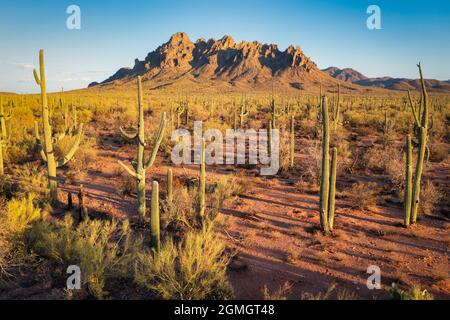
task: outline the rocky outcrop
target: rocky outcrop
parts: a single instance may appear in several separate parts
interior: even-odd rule
[[[159,80],[178,79],[185,77],[189,77],[212,80],[220,80],[228,82],[242,81],[255,83],[268,81],[274,78],[279,78],[291,81],[300,75],[318,71],[316,64],[298,47],[290,46],[284,51],[280,51],[277,45],[271,44],[262,44],[256,41],[250,42],[244,41],[237,44],[231,36],[225,36],[218,40],[211,39],[207,40],[202,39],[192,42],[187,34],[183,32],[173,34],[169,41],[147,55],[143,61],[136,59],[133,68],[122,68],[109,78],[101,83],[105,84],[121,80],[129,80],[139,75],[143,76],[144,80],[158,82]]]

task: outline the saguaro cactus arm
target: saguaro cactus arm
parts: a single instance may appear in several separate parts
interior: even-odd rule
[[[34,69],[33,72],[34,78],[38,86],[41,86],[41,81],[37,73],[36,69]]]
[[[414,103],[413,103],[410,91],[408,89],[408,96],[409,104],[411,108],[414,118],[416,126],[420,127],[419,118],[418,120],[417,114],[416,112]]]
[[[39,129],[37,121],[36,120],[34,124],[35,132],[36,144],[39,150],[41,157],[44,162],[47,162],[47,157],[45,153],[44,148],[43,148],[40,136]]]
[[[421,82],[422,98],[423,103],[422,108],[421,127],[428,128],[428,95],[426,89],[425,83],[425,79],[424,79],[421,67],[421,66],[420,62],[418,65]]]
[[[57,164],[57,167],[61,167],[65,165],[72,159],[76,152],[78,148],[82,138],[83,132],[83,124],[80,124],[80,126],[77,133],[76,139],[74,143],[69,151],[64,157],[64,158],[59,160]]]
[[[161,143],[164,136],[166,124],[166,113],[163,113],[163,114],[158,132],[155,138],[155,143],[154,141],[153,149],[147,161],[144,165],[144,169],[146,170],[152,166],[156,158],[157,153]]]
[[[123,137],[129,140],[133,140],[137,138],[138,137],[138,133],[137,129],[135,133],[127,133],[121,126],[119,129]]]
[[[130,168],[121,161],[119,159],[118,163],[123,167],[125,171],[129,173],[130,175],[138,180],[141,180],[142,178],[142,176],[135,171],[137,170]]]

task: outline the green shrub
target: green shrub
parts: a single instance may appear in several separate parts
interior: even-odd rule
[[[139,253],[137,257],[135,276],[136,283],[154,292],[164,299],[170,300],[175,299],[190,300],[213,299],[225,299],[233,297],[226,275],[226,271],[229,258],[224,255],[224,245],[216,236],[211,225],[204,227],[200,232],[192,231],[188,232],[184,241],[177,245],[170,239],[166,240],[157,256],[151,252]]]
[[[419,286],[415,285],[411,286],[408,290],[404,290],[396,283],[392,283],[391,287],[389,292],[390,292],[391,297],[396,300],[433,300],[433,296],[426,290],[422,290]]]
[[[82,271],[82,282],[91,294],[97,298],[104,298],[107,294],[105,287],[109,280],[120,278],[132,278],[132,263],[136,254],[142,245],[142,240],[132,238],[128,221],[124,221],[121,225],[116,221],[108,221],[92,220],[86,221],[75,227],[71,217],[67,215],[63,222],[52,222],[42,221],[35,223],[28,233],[26,239],[27,246],[30,251],[63,265],[78,265]]]

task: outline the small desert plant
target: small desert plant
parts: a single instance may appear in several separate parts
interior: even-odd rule
[[[34,201],[35,196],[33,193],[29,193],[26,197],[16,198],[13,199],[7,203],[3,199],[0,205],[0,274],[6,272],[9,266],[18,265],[27,260],[31,260],[33,255],[27,255],[23,249],[23,234],[29,229],[31,224],[41,218],[41,211],[35,206]]]
[[[287,300],[287,295],[291,292],[292,288],[292,284],[290,284],[287,280],[278,290],[272,293],[271,294],[267,286],[265,285],[262,290],[264,300]]]
[[[157,255],[152,252],[138,253],[135,272],[135,279],[136,283],[152,291],[164,299],[196,300],[205,299],[226,299],[232,297],[231,289],[226,276],[226,270],[229,259],[224,254],[224,245],[217,237],[210,224],[198,232],[194,231],[187,233],[185,240],[177,246],[170,238],[165,241]]]
[[[57,222],[39,221],[33,224],[26,236],[26,243],[28,250],[62,265],[78,265],[83,272],[82,283],[95,298],[104,298],[107,294],[105,287],[110,279],[127,278],[133,275],[131,266],[135,256],[142,244],[142,240],[132,238],[130,229],[127,220],[120,224],[116,221],[87,220],[77,226],[73,224],[73,219],[67,215],[63,222]]]
[[[319,292],[319,293],[315,295],[310,293],[303,293],[301,297],[302,300],[332,300],[333,293],[337,293],[335,295],[335,299],[338,300],[356,300],[359,298],[358,297],[355,293],[351,292],[346,289],[341,289],[336,291],[337,284],[335,283],[331,283],[327,290],[323,292]]]
[[[377,187],[377,184],[372,182],[366,183],[359,181],[351,186],[351,188],[345,192],[347,196],[350,200],[350,206],[354,209],[367,210],[371,206],[376,206],[378,199],[377,194],[379,191]]]
[[[433,300],[433,296],[426,290],[422,290],[419,286],[415,285],[411,286],[408,290],[403,290],[398,284],[394,283],[393,282],[389,291],[390,294],[393,299],[398,300]]]
[[[13,175],[18,179],[17,186],[17,196],[33,193],[36,195],[35,200],[42,204],[43,203],[48,202],[50,196],[50,192],[48,188],[48,182],[47,173],[40,168],[36,163],[28,163],[24,165],[19,167],[17,166],[13,168]]]
[[[444,196],[443,192],[437,187],[429,180],[428,180],[423,187],[421,191],[420,198],[420,204],[421,202],[420,210],[422,214],[432,215],[441,200]]]

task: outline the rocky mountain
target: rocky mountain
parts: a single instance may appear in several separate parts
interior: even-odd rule
[[[169,41],[148,54],[144,60],[136,59],[132,68],[121,68],[112,76],[100,83],[92,83],[89,87],[101,87],[115,85],[125,85],[131,82],[138,75],[142,76],[145,86],[153,88],[161,88],[179,85],[190,86],[199,85],[203,87],[209,87],[230,89],[257,88],[266,89],[273,86],[286,88],[294,90],[318,87],[319,81],[325,85],[335,86],[337,81],[319,70],[314,62],[297,46],[290,46],[282,52],[275,44],[262,44],[257,41],[236,43],[232,37],[226,36],[218,40],[211,39],[207,40],[202,39],[192,42],[186,33],[181,32],[172,35]]]
[[[328,68],[321,70],[324,72],[328,74],[334,78],[344,81],[350,82],[354,82],[362,80],[367,80],[368,78],[354,69],[348,68],[340,69],[336,67],[328,67]]]
[[[330,67],[322,70],[322,71],[337,79],[359,85],[363,86],[384,88],[394,90],[399,90],[403,91],[408,90],[420,90],[420,80],[418,79],[397,78],[387,77],[369,78],[363,75],[354,69],[348,68],[341,69],[334,67]],[[450,83],[447,81],[443,81],[431,79],[426,79],[425,81],[428,89],[431,91],[440,92],[450,92]]]

